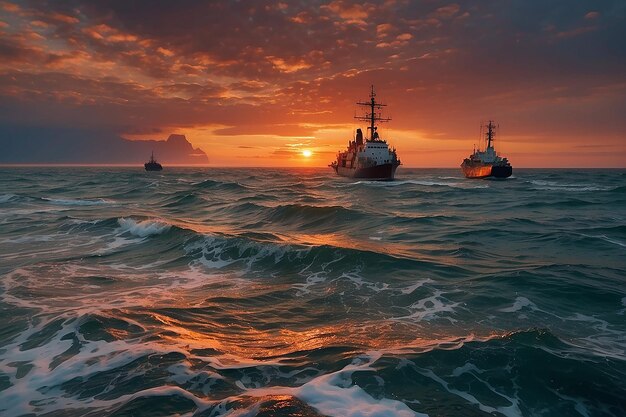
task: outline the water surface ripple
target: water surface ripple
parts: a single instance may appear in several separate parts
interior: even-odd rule
[[[9,416],[449,416],[626,416],[626,170],[515,170],[515,176],[505,181],[465,180],[458,170],[400,169],[395,182],[374,182],[341,178],[324,169],[213,169],[171,168],[157,174],[131,168],[1,168],[0,175],[0,415]]]

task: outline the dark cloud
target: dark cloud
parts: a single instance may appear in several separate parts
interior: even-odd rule
[[[23,44],[4,38],[0,38],[0,57],[4,62],[8,62],[23,61],[38,55],[38,53],[34,50],[24,46]]]

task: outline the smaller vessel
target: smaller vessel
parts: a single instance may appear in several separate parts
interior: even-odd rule
[[[157,162],[154,158],[154,153],[152,152],[151,156],[149,161],[144,164],[145,170],[148,171],[161,171],[163,168],[161,164]]]
[[[499,156],[496,152],[493,146],[494,139],[496,135],[496,126],[491,119],[485,127],[486,149],[482,151],[475,149],[471,155],[463,161],[461,165],[464,175],[468,178],[485,178],[489,177],[502,178],[506,178],[512,175],[512,167],[507,158]],[[482,134],[483,125],[481,126],[481,138]]]

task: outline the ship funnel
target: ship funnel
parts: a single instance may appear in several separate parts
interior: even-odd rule
[[[359,127],[356,131],[356,144],[358,145],[362,145],[363,143],[363,134],[361,129]]]

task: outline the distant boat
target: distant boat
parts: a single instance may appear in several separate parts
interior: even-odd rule
[[[356,130],[355,139],[349,142],[347,150],[337,153],[337,159],[329,165],[338,175],[353,178],[361,178],[375,180],[393,180],[396,170],[401,163],[394,148],[390,148],[386,141],[380,138],[377,129],[376,122],[386,122],[392,119],[382,117],[381,113],[375,111],[382,109],[385,105],[375,101],[374,87],[372,85],[369,101],[356,104],[367,107],[369,111],[363,116],[354,116],[359,120],[368,121],[370,125],[368,128],[370,137],[364,139],[361,129]]]
[[[493,144],[496,127],[493,121],[490,120],[486,126],[485,136],[487,141],[487,148],[483,151],[475,149],[473,153],[469,157],[465,159],[461,165],[462,171],[467,178],[485,178],[489,177],[502,178],[506,178],[512,175],[512,167],[507,158],[499,156],[495,151]]]
[[[163,169],[162,165],[155,160],[153,152],[152,153],[149,161],[144,164],[145,170],[148,171],[160,171]]]

